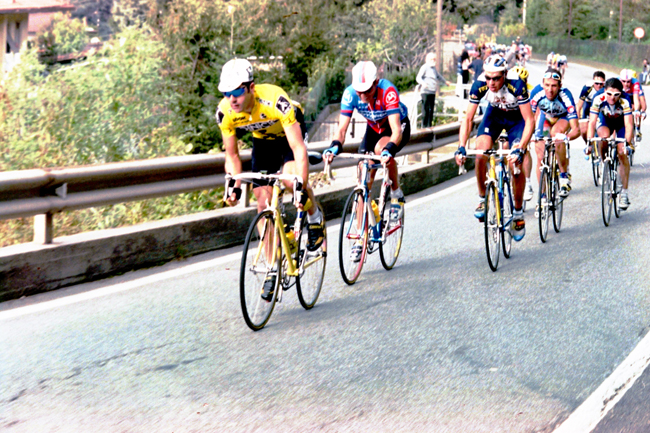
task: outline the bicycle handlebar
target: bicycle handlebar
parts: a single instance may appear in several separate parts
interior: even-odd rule
[[[624,138],[616,137],[617,138],[613,139],[610,137],[605,137],[607,138],[601,137],[594,137],[588,139],[588,143],[606,142],[615,143],[625,143],[628,141]]]
[[[294,201],[299,201],[298,192],[303,193],[303,180],[301,176],[293,174],[275,174],[251,173],[241,173],[236,175],[226,174],[225,178],[226,182],[224,193],[224,201],[232,195],[236,179],[250,183],[255,180],[277,180],[282,181],[284,180],[293,182],[293,191]]]

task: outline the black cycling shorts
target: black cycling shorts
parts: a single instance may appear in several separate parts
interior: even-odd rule
[[[377,143],[382,137],[391,136],[392,134],[392,130],[389,125],[382,133],[378,133],[373,129],[369,127],[366,128],[366,132],[357,152],[363,154],[373,152]],[[402,137],[400,143],[399,143],[397,152],[401,151],[405,144],[409,142],[411,129],[408,117],[406,117],[401,121]]]

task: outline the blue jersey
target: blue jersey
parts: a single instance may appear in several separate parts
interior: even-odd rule
[[[605,89],[601,89],[594,97],[590,112],[592,114],[596,114],[604,116],[606,119],[611,120],[619,119],[625,116],[632,114],[631,104],[625,95],[632,96],[624,92],[623,92],[616,104],[611,105],[607,102],[607,98],[605,94]]]
[[[390,129],[388,118],[391,114],[400,114],[400,121],[408,117],[408,111],[405,105],[400,101],[399,94],[396,88],[392,83],[385,79],[379,79],[377,86],[377,92],[374,104],[362,103],[356,92],[352,86],[347,87],[344,92],[341,103],[341,114],[345,116],[351,117],[355,109],[368,121],[368,125],[379,134]]]
[[[473,84],[470,91],[470,103],[478,104],[484,97],[493,108],[503,111],[520,113],[519,106],[529,102],[529,97],[526,84],[519,76],[515,70],[510,70],[507,75],[503,86],[496,92],[490,91],[485,80],[485,71]]]
[[[568,120],[577,119],[577,115],[574,100],[572,94],[568,89],[564,88],[561,89],[555,99],[549,100],[546,95],[542,85],[537,85],[533,90],[530,97],[532,109],[535,113],[538,109],[542,112],[549,118],[564,118]]]
[[[583,86],[582,90],[579,96],[579,99],[584,101],[581,114],[580,112],[580,118],[587,118],[589,115],[589,111],[592,104],[593,98],[599,91],[592,85],[587,85]]]

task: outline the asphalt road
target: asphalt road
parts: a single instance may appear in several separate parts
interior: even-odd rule
[[[322,295],[313,311],[302,310],[293,289],[288,291],[265,329],[253,334],[241,318],[238,295],[239,247],[148,270],[0,305],[0,432],[415,432],[550,432],[585,400],[639,343],[650,325],[648,230],[650,144],[640,147],[630,180],[630,209],[605,229],[600,217],[600,191],[594,187],[580,139],[574,142],[571,163],[573,190],[565,203],[563,231],[541,244],[532,210],[526,213],[527,235],[493,274],[486,263],[482,228],[472,216],[478,198],[473,173],[407,198],[404,246],[395,269],[384,271],[376,255],[370,256],[358,283],[350,287],[341,281],[337,264],[336,221],[329,224],[329,262]],[[571,64],[566,84],[576,95],[592,71]],[[533,63],[531,83],[539,81],[544,66]],[[648,122],[643,135],[650,138]]]

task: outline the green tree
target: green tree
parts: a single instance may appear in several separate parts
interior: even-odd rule
[[[45,51],[46,55],[54,56],[62,54],[67,54],[81,51],[86,45],[90,39],[86,32],[86,27],[82,20],[70,18],[70,14],[56,13],[48,26],[42,33],[37,36],[38,40],[38,45]]]

